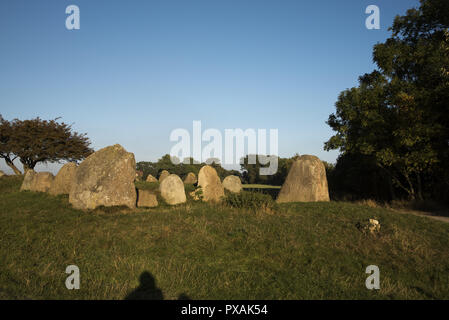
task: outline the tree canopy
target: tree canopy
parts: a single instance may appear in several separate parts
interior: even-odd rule
[[[448,0],[422,0],[420,8],[408,10],[406,16],[397,16],[391,28],[392,36],[384,42],[374,46],[373,59],[378,69],[359,78],[359,86],[343,91],[336,102],[336,112],[330,115],[327,123],[337,133],[325,143],[325,150],[338,149],[343,153],[369,155],[374,158],[378,166],[385,170],[396,185],[407,193],[411,199],[422,198],[422,178],[432,176],[438,171],[446,172],[449,156],[449,117],[447,112],[449,104],[449,4]],[[449,186],[447,174],[444,183]]]
[[[15,166],[13,161],[18,158],[22,164],[25,172],[30,169],[34,169],[37,163],[56,162],[63,160],[68,161],[78,161],[83,159],[94,151],[89,147],[90,142],[86,135],[77,133],[72,130],[71,126],[63,122],[58,122],[58,119],[50,120],[43,120],[39,118],[28,120],[23,120],[15,119],[9,122],[0,116],[0,158],[3,158],[8,166],[12,168],[16,174],[21,174],[20,170]]]

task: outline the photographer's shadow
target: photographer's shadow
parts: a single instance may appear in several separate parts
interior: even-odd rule
[[[140,285],[124,298],[127,300],[165,300],[163,295],[162,290],[156,287],[156,283],[155,279],[151,273],[147,271],[144,271],[139,278]],[[179,295],[178,300],[191,300],[186,294],[183,293]]]
[[[155,284],[155,280],[151,273],[145,271],[140,275],[139,279],[140,283],[138,287],[125,297],[125,300],[163,300],[164,298],[162,291],[158,288],[157,288]]]

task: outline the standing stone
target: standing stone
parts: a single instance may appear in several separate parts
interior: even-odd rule
[[[25,173],[23,181],[21,186],[20,191],[27,191],[31,190],[33,179],[36,174],[37,173],[33,170],[27,170]]]
[[[160,175],[159,177],[159,181],[160,183],[171,174],[166,170],[163,170]]]
[[[180,177],[175,174],[171,174],[163,180],[160,185],[160,190],[161,196],[165,202],[171,205],[174,205],[186,202],[186,196],[185,191],[184,184]]]
[[[201,168],[198,175],[198,186],[200,186],[202,190],[203,196],[203,201],[216,201],[214,202],[220,201],[224,194],[224,189],[222,185],[219,177],[216,171],[212,166],[206,165]]]
[[[134,154],[128,152],[121,146],[117,144],[102,149],[92,154],[83,161],[77,169],[69,196],[69,201],[76,209],[94,209],[99,206],[103,206],[107,207],[114,206],[127,206],[130,208],[135,208],[137,195],[134,183],[135,177],[135,161]]]
[[[143,171],[141,170],[136,170],[135,180],[137,181],[141,181],[143,176]]]
[[[184,181],[185,184],[193,184],[197,183],[197,179],[196,175],[193,172],[189,172],[185,178]]]
[[[158,182],[158,181],[155,177],[150,174],[149,174],[146,179],[146,182]]]
[[[234,176],[230,175],[232,176],[227,176],[223,181],[223,187],[231,192],[236,193],[240,193],[241,189],[242,191],[242,186],[240,178],[236,176]]]
[[[309,155],[304,155],[294,162],[282,187],[276,201],[279,203],[288,202],[306,202],[329,201],[328,187],[325,167],[318,157]]]
[[[29,191],[40,192],[48,192],[53,182],[54,178],[53,174],[49,172],[41,172],[37,173],[33,170],[27,170],[21,187],[19,191],[25,191],[25,190]]]
[[[59,171],[54,180],[49,190],[49,194],[54,195],[65,194],[69,194],[75,175],[77,166],[74,162],[69,162],[64,165]]]
[[[152,192],[148,190],[139,190],[137,191],[138,195],[137,206],[140,207],[154,207],[158,206],[157,195]]]

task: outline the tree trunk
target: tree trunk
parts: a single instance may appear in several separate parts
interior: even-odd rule
[[[422,191],[422,189],[421,176],[419,172],[417,174],[417,188],[418,188],[417,192],[417,196],[418,200],[423,200]]]
[[[387,177],[388,181],[390,196],[391,200],[396,200],[396,196],[393,183],[391,178],[389,177]]]
[[[24,175],[27,171],[32,170],[34,170],[27,165],[28,164],[23,164]]]
[[[13,170],[16,175],[21,175],[22,173],[14,164],[12,160],[8,159],[5,158],[5,161],[8,166]]]
[[[404,175],[409,186],[409,187],[408,191],[410,200],[416,200],[416,194],[412,183],[408,174],[404,174]]]
[[[36,164],[35,162],[27,161],[25,161],[21,159],[20,161],[21,161],[23,166],[24,174],[28,171],[30,170],[34,170],[34,168]]]

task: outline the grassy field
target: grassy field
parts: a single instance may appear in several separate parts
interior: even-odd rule
[[[280,186],[263,185],[261,184],[244,184],[241,186],[245,189],[279,189],[282,187]]]
[[[128,209],[112,208],[84,212],[72,209],[66,196],[53,197],[46,194],[19,192],[20,178],[4,177],[0,179],[0,299],[120,299],[128,298],[201,299],[449,299],[449,224],[413,215],[397,214],[387,210],[342,202],[282,204],[272,214],[241,211],[223,206],[189,202],[175,207],[162,206],[157,208],[132,212]],[[66,266],[76,264],[80,268],[81,290],[69,290],[65,288]],[[365,268],[372,264],[379,266],[381,289],[370,291],[365,288]],[[377,236],[361,232],[357,225],[375,217],[381,222],[381,231]]]

